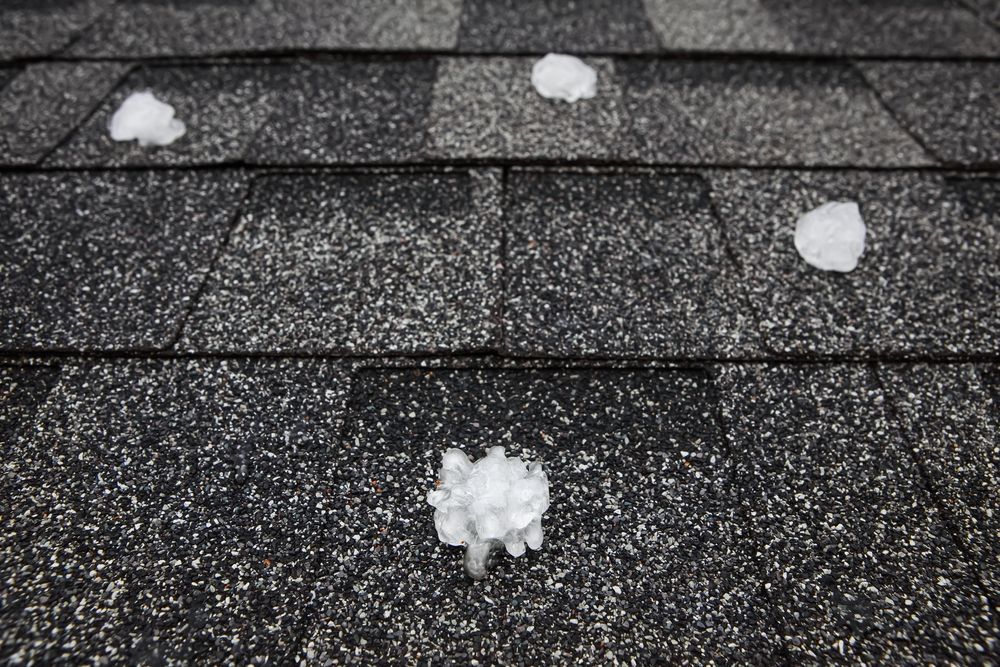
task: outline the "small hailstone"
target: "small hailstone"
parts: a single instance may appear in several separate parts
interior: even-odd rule
[[[444,453],[437,486],[427,494],[427,501],[435,508],[434,519],[439,539],[450,545],[466,545],[466,569],[474,579],[485,576],[485,560],[494,546],[502,543],[511,555],[516,557],[525,554],[525,545],[535,550],[540,549],[544,538],[540,519],[549,506],[548,480],[540,462],[524,462],[518,457],[506,458],[503,447],[497,446],[487,450],[486,456],[473,463],[462,450],[451,448]]]
[[[185,133],[186,129],[183,122],[174,118],[175,112],[173,107],[156,99],[150,91],[132,93],[122,104],[112,117],[109,126],[111,138],[116,141],[125,141],[138,140],[140,146],[164,146],[170,144]]]
[[[812,266],[827,271],[849,272],[855,269],[865,247],[866,227],[862,219],[858,205],[854,202],[829,202],[799,217],[796,224],[794,244],[801,257]]]
[[[575,56],[550,53],[535,63],[532,69],[531,81],[536,90],[541,96],[551,99],[560,99],[570,102],[592,98],[596,95],[597,72]]]

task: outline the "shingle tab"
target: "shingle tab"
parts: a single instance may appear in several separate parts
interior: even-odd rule
[[[1000,165],[1000,82],[1000,63],[984,62],[865,62],[857,65],[899,121],[942,161],[966,165]]]
[[[687,174],[633,172],[609,173],[514,172],[510,182],[507,275],[504,343],[511,352],[531,355],[699,357],[753,353],[757,338],[745,335],[753,316],[735,280],[735,268],[725,256],[717,220],[712,213],[707,184],[701,177]]]
[[[34,430],[35,416],[59,378],[60,368],[53,365],[11,365],[1,364],[0,369],[0,451],[5,461],[10,461],[13,447],[20,438],[29,437]],[[7,605],[0,605],[1,609]]]
[[[666,50],[780,52],[806,55],[991,56],[1000,55],[1000,37],[972,13],[959,5],[938,0],[836,0],[644,0],[650,18]]]
[[[460,51],[511,52],[622,52],[657,51],[659,44],[640,0],[576,0],[570,3],[559,0],[464,0],[458,47]]]
[[[65,48],[94,21],[113,4],[115,0],[5,0],[0,6],[0,59],[47,56]]]
[[[236,213],[245,186],[241,175],[229,173],[183,173],[162,171],[142,173],[63,173],[3,174],[0,179],[0,267],[5,279],[0,284],[0,345],[4,349],[148,349],[166,347],[177,334],[182,319]]]
[[[5,87],[0,90],[0,111],[4,119],[0,128],[0,164],[13,165],[31,165],[36,163],[73,131],[115,86],[131,67],[122,63],[38,63],[27,67]]]
[[[348,382],[336,365],[296,361],[263,362],[206,360],[157,362],[145,360],[68,369],[40,419],[36,435],[5,454],[0,496],[7,515],[0,530],[4,584],[0,597],[0,646],[26,664],[77,662],[84,655],[96,662],[249,664],[285,662],[298,643],[301,624],[308,613],[308,583],[331,539],[337,509],[328,495],[336,482],[336,434]]]
[[[248,154],[249,161],[272,164],[321,164],[343,162],[391,162],[411,160],[419,157],[423,146],[436,68],[433,58],[389,61],[339,61],[300,66],[277,92],[277,108],[269,121],[262,126]]]
[[[1000,220],[987,202],[997,200],[997,181],[988,179],[948,179],[938,174],[919,173],[722,171],[712,174],[712,192],[753,303],[760,315],[765,342],[776,353],[806,355],[990,354],[1000,348],[1000,314],[995,306],[1000,288]],[[868,232],[865,251],[856,270],[848,274],[818,271],[799,257],[793,243],[796,219],[807,211],[833,199],[858,201]]]
[[[999,628],[970,562],[951,538],[898,429],[886,411],[885,399],[871,371],[863,366],[727,366],[719,369],[722,411],[736,472],[734,482],[741,490],[767,569],[767,591],[782,626],[791,662],[977,663],[998,650]]]
[[[1000,500],[996,492],[1000,485],[1000,422],[989,392],[989,387],[975,365],[884,366],[879,368],[879,375],[906,431],[908,441],[928,480],[937,503],[948,520],[956,541],[962,544],[990,591],[1000,590],[1000,545],[996,542],[1000,531]]]
[[[497,333],[496,313],[500,295],[499,173],[478,171],[452,173],[283,175],[260,178],[230,245],[209,280],[204,297],[192,317],[181,346],[194,350],[392,353],[477,350],[492,345]]]
[[[442,158],[479,158],[610,159],[632,157],[620,85],[613,63],[607,59],[588,59],[587,63],[598,72],[598,94],[595,98],[572,103],[542,98],[533,88],[530,79],[534,59],[450,58],[441,60],[435,85],[428,130],[428,155]]]
[[[716,62],[659,60],[619,62],[615,65],[625,80],[625,98],[633,132],[642,159],[655,162],[766,165],[864,165],[891,166],[928,164],[927,156],[882,107],[861,76],[848,65],[835,64],[747,61]]]
[[[357,536],[353,550],[328,565],[316,585],[319,616],[303,643],[301,656],[311,661],[412,662],[429,655],[440,661],[535,664],[712,662],[774,662],[780,653],[742,520],[733,515],[729,461],[715,417],[716,396],[705,372],[530,371],[442,370],[367,371],[356,379],[341,466],[353,476],[344,494],[351,508],[341,532]],[[516,559],[504,555],[484,583],[470,587],[461,572],[462,551],[439,542],[433,529],[433,509],[424,501],[446,448],[457,446],[476,458],[499,443],[511,454],[542,460],[552,483],[551,506],[542,521],[546,539],[541,550]]]
[[[271,113],[281,105],[281,84],[293,70],[289,66],[250,66],[145,67],[135,71],[104,102],[81,129],[46,161],[46,165],[69,166],[179,165],[219,163],[242,160],[258,129],[266,123]],[[186,133],[167,147],[140,147],[136,141],[118,142],[112,140],[108,128],[110,118],[129,94],[149,89],[160,100],[174,107],[176,116],[186,124]]]

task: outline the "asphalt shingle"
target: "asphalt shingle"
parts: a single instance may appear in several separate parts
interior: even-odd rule
[[[606,53],[656,51],[659,43],[646,15],[641,0],[575,0],[569,3],[558,0],[464,0],[458,47],[460,51],[483,52],[602,52]]]
[[[435,60],[423,58],[391,61],[341,61],[301,65],[277,93],[277,108],[269,120],[260,129],[248,153],[248,159],[253,162],[270,164],[319,164],[345,162],[392,162],[412,160],[419,157],[423,146],[436,68]]]
[[[615,67],[625,80],[625,101],[640,156],[647,161],[694,164],[901,166],[928,164],[928,157],[885,110],[861,76],[848,65],[757,61],[693,61],[657,60],[618,62]]]
[[[879,375],[905,430],[908,441],[930,484],[932,492],[950,523],[956,541],[963,545],[970,559],[978,568],[988,590],[1000,591],[1000,546],[996,543],[1000,530],[1000,503],[996,491],[1000,485],[1000,421],[978,368],[971,365],[880,366]]]
[[[864,366],[729,366],[718,369],[723,418],[740,488],[767,568],[767,592],[777,611],[792,663],[844,661],[862,663],[978,663],[997,653],[1000,631],[972,565],[953,541],[896,424],[886,412],[885,399],[872,372]]]
[[[1000,80],[1000,62],[865,62],[857,65],[902,125],[916,136],[925,147],[944,162],[965,165],[1000,165]]]
[[[1000,347],[1000,317],[995,304],[1000,285],[1000,224],[995,203],[999,198],[997,180],[947,177],[929,173],[858,172],[718,171],[711,176],[712,194],[752,302],[758,312],[765,343],[776,353],[803,355],[836,355],[991,354]],[[792,242],[797,217],[830,200],[858,201],[868,232],[865,251],[856,270],[848,274],[818,271],[801,260]]]
[[[230,244],[212,275],[181,343],[186,349],[231,351],[389,353],[477,350],[492,345],[496,337],[500,289],[499,171],[466,172],[279,175],[259,179]]]
[[[11,455],[15,442],[25,436],[29,437],[34,428],[34,418],[39,408],[58,379],[60,371],[58,367],[53,365],[0,365],[0,451],[5,462],[12,461]],[[0,602],[0,608],[7,606]]]
[[[46,160],[46,165],[69,166],[179,165],[231,162],[241,160],[259,128],[266,123],[270,115],[280,104],[279,82],[287,79],[292,68],[279,66],[197,66],[193,67],[146,67],[134,71],[72,137]],[[111,117],[129,94],[149,89],[160,100],[174,107],[176,116],[186,124],[186,133],[168,147],[142,147],[136,142],[116,142],[111,139],[108,126]]]
[[[508,194],[509,220],[504,344],[510,352],[529,355],[596,356],[716,357],[734,353],[746,356],[756,350],[756,338],[745,334],[753,317],[735,278],[735,268],[726,256],[704,178],[691,174],[635,172],[576,172],[528,171],[512,173]]]
[[[532,66],[536,59],[450,58],[441,61],[435,83],[428,130],[428,155],[441,158],[596,159],[628,158],[632,156],[620,86],[613,63],[608,59],[588,59],[587,63],[598,72],[598,97],[569,104],[563,101],[543,99],[534,89],[530,80]]]
[[[339,367],[306,361],[247,362],[199,361],[136,361],[67,369],[42,415],[34,438],[20,445],[6,458],[1,500],[10,518],[0,531],[4,604],[0,608],[0,657],[16,663],[100,662],[257,664],[283,661],[296,646],[303,618],[309,613],[308,581],[315,574],[337,510],[332,498],[340,413],[348,386]]]
[[[442,370],[365,371],[355,381],[341,465],[352,473],[342,533],[355,536],[336,564],[331,562],[316,583],[318,622],[306,636],[300,657],[312,662],[416,661],[422,656],[443,660],[538,664],[623,661],[774,662],[779,649],[742,521],[733,516],[728,460],[716,419],[716,397],[705,372],[530,371]],[[484,581],[472,584],[461,574],[462,551],[439,542],[426,499],[445,449],[456,446],[477,457],[499,443],[512,455],[542,460],[552,483],[551,506],[544,518],[545,542],[541,550],[516,559],[504,555]]]
[[[182,320],[236,214],[245,183],[241,174],[221,172],[204,174],[162,171],[142,173],[63,173],[3,174],[0,180],[0,268],[0,340],[2,349],[149,349],[165,347],[175,338]]]
[[[114,0],[5,0],[0,6],[0,59],[47,56],[64,49],[83,31],[113,4]]]
[[[59,144],[102,100],[132,67],[126,63],[38,63],[29,66],[0,91],[0,160],[0,164],[13,165],[33,165]]]
[[[315,49],[381,49],[385,50],[446,49],[454,47],[459,24],[460,0],[356,0],[348,3],[319,0],[140,0],[135,2],[120,3],[111,11],[70,50],[75,55],[110,57],[180,56],[279,52]]]
[[[802,55],[993,56],[1000,54],[1000,37],[966,8],[938,0],[897,1],[892,0],[740,0],[644,0],[650,18],[666,50],[797,53]]]

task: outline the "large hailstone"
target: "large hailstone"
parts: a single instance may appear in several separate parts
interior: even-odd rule
[[[436,487],[428,493],[427,500],[435,508],[434,519],[439,539],[449,545],[466,546],[465,569],[471,578],[480,579],[485,576],[488,558],[492,550],[502,543],[510,555],[517,557],[525,554],[525,546],[538,550],[544,541],[540,517],[549,507],[548,479],[539,462],[524,462],[518,457],[506,458],[503,446],[487,449],[486,456],[473,463],[462,450],[452,448],[444,453]]]
[[[138,140],[140,146],[164,146],[170,144],[185,133],[186,129],[183,122],[174,118],[175,112],[173,107],[156,99],[150,91],[132,93],[112,116],[109,126],[111,138],[116,141],[125,141]]]
[[[794,240],[795,246],[801,257],[812,266],[827,271],[849,272],[855,269],[865,247],[866,227],[862,219],[858,205],[854,202],[828,202],[800,217],[796,224]]]
[[[579,59],[573,56],[550,53],[535,63],[532,69],[531,80],[536,91],[545,98],[560,99],[570,102],[592,98],[596,95],[597,72]]]

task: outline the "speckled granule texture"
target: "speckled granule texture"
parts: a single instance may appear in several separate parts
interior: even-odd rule
[[[67,46],[106,10],[113,5],[114,0],[5,0],[0,6],[0,59],[47,56],[56,53]]]
[[[316,585],[317,624],[304,641],[301,656],[308,660],[368,663],[375,659],[411,662],[419,659],[536,664],[627,661],[649,662],[678,660],[773,663],[780,648],[762,594],[754,552],[735,513],[729,461],[716,420],[716,397],[704,372],[368,370],[356,378],[345,438],[351,449],[343,451],[342,469],[353,471],[343,533],[356,536],[352,548],[337,552],[342,563],[331,563]],[[461,447],[476,456],[495,444],[504,444],[510,454],[541,460],[553,484],[543,548],[518,559],[503,556],[485,581],[474,584],[462,579],[461,550],[438,542],[426,497],[445,447]]]
[[[418,58],[406,60],[366,62],[362,61],[339,61],[300,65],[277,91],[277,108],[267,122],[260,128],[248,154],[249,161],[268,164],[318,164],[344,162],[391,162],[412,160],[419,157],[423,145],[437,63],[432,59]]]
[[[927,165],[929,158],[883,107],[860,75],[848,65],[786,62],[738,61],[633,60],[616,63],[616,69],[623,78],[627,112],[631,119],[633,137],[644,161],[693,164],[911,166]]]
[[[1000,80],[1000,62],[864,62],[857,65],[889,108],[906,128],[941,160],[950,163],[968,165],[1000,165]]]
[[[643,0],[648,15],[665,49],[669,51],[728,51],[787,52],[793,49],[792,37],[764,7],[761,0]]]
[[[993,0],[962,0],[962,2],[970,7],[979,15],[981,19],[987,22],[992,23],[994,27],[1000,28],[1000,5]]]
[[[598,77],[596,97],[571,103],[542,98],[531,85],[531,70],[537,58],[449,58],[440,60],[428,125],[427,154],[441,158],[471,158],[618,159],[631,157],[634,153],[629,137],[619,78],[611,61],[603,58],[586,58],[584,62],[595,69]]]
[[[11,520],[3,523],[0,536],[4,604],[0,610],[0,659],[45,664],[76,662],[265,664],[282,661],[295,647],[309,608],[309,580],[316,574],[341,510],[334,500],[341,411],[348,384],[337,365],[293,360],[268,362],[196,360],[113,362],[68,369],[39,418],[34,438],[18,445],[5,460],[1,501]]]
[[[1000,37],[971,12],[955,4],[949,5],[938,0],[921,0],[910,2],[873,2],[865,0],[728,0],[644,0],[650,19],[666,50],[765,52],[828,55],[996,56],[1000,51]]]
[[[280,103],[279,82],[288,79],[291,68],[280,66],[223,66],[155,67],[138,69],[122,82],[76,133],[46,160],[46,166],[74,166],[179,165],[233,162],[241,160],[256,132]],[[176,115],[186,126],[185,134],[168,147],[140,147],[136,141],[118,142],[111,140],[109,129],[110,118],[131,93],[150,90],[157,99],[174,107]]]
[[[134,2],[119,2],[109,11],[68,50],[72,56],[113,57],[187,56],[307,48],[316,41],[318,28],[316,0],[184,0],[174,2],[161,0],[142,0]]]
[[[456,44],[461,0],[353,0],[349,2],[322,0],[188,0],[172,1],[121,2],[111,11],[70,50],[74,55],[97,56],[179,56],[275,52],[311,49],[448,49]]]
[[[177,335],[180,323],[231,225],[243,193],[245,179],[240,173],[220,172],[200,174],[164,171],[140,173],[49,173],[0,174],[0,273],[0,349],[149,349],[166,347]]]
[[[416,49],[444,50],[454,48],[458,34],[462,0],[354,0],[349,3],[326,2],[322,0],[311,0],[323,13],[323,29],[319,32],[316,48],[385,49],[390,51]]]
[[[499,172],[487,170],[470,172],[291,175],[261,177],[254,185],[253,195],[190,323],[180,346],[196,350],[386,353],[476,350],[495,344],[500,292]]]
[[[600,356],[713,357],[730,353],[751,354],[756,347],[749,304],[736,279],[735,267],[725,255],[718,223],[712,212],[707,183],[698,175],[643,172],[584,172],[514,171],[509,181],[509,220],[504,344],[507,350],[519,354],[575,357]]]
[[[1000,419],[978,368],[973,365],[934,365],[880,367],[879,374],[894,408],[904,428],[907,439],[930,484],[932,492],[947,519],[957,541],[962,544],[972,562],[980,571],[989,589],[996,593],[1000,592],[1000,499],[997,494],[1000,484]]]
[[[609,53],[656,52],[660,45],[640,0],[576,0],[569,2],[561,0],[464,0],[458,47],[462,51],[560,52],[575,53],[588,52]]]
[[[873,56],[885,55],[908,56],[982,56],[995,57],[1000,55],[1000,36],[973,13],[958,3],[942,2],[938,0],[845,0],[831,2],[824,0],[760,0],[760,4],[780,29],[793,38],[793,52],[800,54],[856,55]]]
[[[57,146],[101,101],[132,67],[124,63],[36,63],[28,66],[6,86],[0,90],[0,109],[3,115],[0,121],[0,164],[13,165],[33,165]]]
[[[792,663],[846,661],[869,663],[981,663],[998,652],[1000,631],[972,564],[954,541],[895,421],[871,369],[859,366],[726,366],[718,368],[724,427],[736,471],[734,482],[741,491],[767,570],[767,592],[782,625]]]
[[[0,452],[2,461],[11,462],[13,449],[21,438],[30,437],[34,427],[34,416],[59,377],[60,369],[54,365],[27,365],[19,366],[3,364],[0,367]],[[6,466],[0,465],[0,469],[6,478]],[[7,606],[0,602],[0,608]]]
[[[879,355],[924,354],[991,354],[1000,347],[1000,316],[995,305],[1000,283],[1000,229],[996,203],[1000,197],[997,180],[949,177],[927,173],[720,171],[711,175],[712,195],[752,301],[759,314],[765,343],[775,353],[811,356],[826,354]],[[828,200],[857,200],[868,229],[865,251],[856,270],[845,275],[819,271],[801,260],[792,241],[797,217]]]

